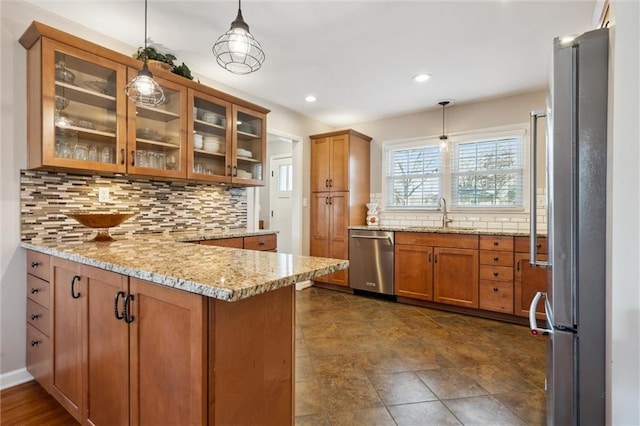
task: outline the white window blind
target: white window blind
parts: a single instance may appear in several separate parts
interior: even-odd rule
[[[451,161],[451,205],[459,208],[474,207],[489,208],[493,207],[512,208],[523,207],[524,141],[522,136],[513,136],[474,141],[469,141],[454,143]]]
[[[442,181],[443,175],[441,166],[442,162],[441,154],[438,146],[418,146],[420,147],[392,149],[387,152],[387,206],[392,207],[436,207],[439,198],[442,191]]]

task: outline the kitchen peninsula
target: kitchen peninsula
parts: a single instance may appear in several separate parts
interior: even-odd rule
[[[28,293],[28,369],[37,379],[79,422],[96,424],[294,424],[294,365],[295,283],[346,268],[349,261],[192,244],[194,236],[143,236],[106,243],[78,241],[69,242],[21,243],[27,251]]]

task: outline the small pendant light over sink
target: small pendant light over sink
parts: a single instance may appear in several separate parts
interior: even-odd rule
[[[440,150],[443,151],[447,151],[448,147],[448,137],[445,133],[445,107],[451,103],[451,101],[441,101],[437,104],[441,106],[442,106],[442,135],[439,137],[440,141]]]
[[[147,65],[147,59],[145,56],[143,66],[136,76],[125,86],[125,92],[128,98],[139,106],[148,107],[154,107],[165,102],[165,97],[164,92],[158,83],[154,79],[152,74]],[[145,53],[147,48],[147,0],[145,0],[145,17],[144,30],[145,36],[144,41]]]
[[[265,59],[265,54],[260,44],[249,31],[249,27],[243,18],[241,10],[241,0],[239,0],[239,7],[237,17],[232,23],[229,31],[219,37],[212,49],[218,64],[232,73],[237,74],[248,74],[257,70],[261,67]]]

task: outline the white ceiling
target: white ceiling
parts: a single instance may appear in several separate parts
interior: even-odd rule
[[[448,99],[461,103],[533,90],[545,87],[553,37],[560,35],[580,33],[591,29],[595,0],[564,1],[560,0],[428,1],[279,1],[256,0],[242,2],[243,15],[251,30],[266,52],[266,60],[262,68],[253,74],[241,76],[231,74],[218,66],[211,52],[214,41],[228,29],[237,12],[237,1],[204,1],[148,0],[148,37],[162,49],[176,54],[179,63],[184,61],[196,75],[205,76],[253,95],[297,111],[333,126],[339,126],[436,107],[439,100]],[[142,46],[144,37],[144,0],[101,1],[95,0],[71,1],[27,0],[31,3],[132,46]],[[415,83],[411,77],[420,72],[430,73],[433,77],[426,83]],[[316,95],[318,102],[311,104],[303,101],[307,94]]]

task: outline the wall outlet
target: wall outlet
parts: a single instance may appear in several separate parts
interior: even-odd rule
[[[99,188],[98,197],[99,202],[109,202],[109,188],[104,187],[100,187],[102,188]]]

